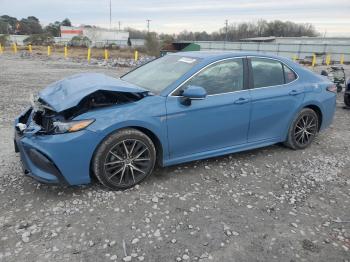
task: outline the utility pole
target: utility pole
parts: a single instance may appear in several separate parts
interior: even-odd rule
[[[120,32],[121,29],[121,21],[118,21],[118,26]]]
[[[147,30],[149,34],[150,28],[150,24],[151,20],[147,19],[146,22],[147,20]]]
[[[228,34],[228,21],[226,18],[225,23],[225,42],[227,42]]]
[[[110,25],[109,26],[111,30],[112,20],[112,9],[111,0],[110,0],[109,7],[109,21]]]

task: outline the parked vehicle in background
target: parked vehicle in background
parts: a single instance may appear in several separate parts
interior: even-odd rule
[[[222,52],[181,52],[164,56],[136,69],[117,79],[100,74],[84,74],[74,75],[52,84],[39,93],[32,106],[22,113],[15,121],[15,150],[20,153],[25,173],[43,182],[52,183],[65,183],[70,185],[85,184],[91,182],[91,176],[95,175],[102,184],[113,189],[124,189],[129,188],[142,181],[151,174],[156,163],[163,167],[270,145],[281,142],[293,149],[304,149],[310,145],[317,133],[330,125],[334,116],[336,99],[336,86],[326,78],[316,74],[285,58],[254,53]]]
[[[344,95],[344,102],[346,106],[350,108],[350,78],[347,82]]]
[[[337,92],[341,92],[343,88],[346,84],[346,77],[344,68],[341,66],[335,66],[337,65],[327,68],[327,70],[322,73],[323,75],[328,76],[329,80],[336,84],[337,89]]]

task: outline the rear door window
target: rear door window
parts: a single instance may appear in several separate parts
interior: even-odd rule
[[[253,77],[253,88],[258,88],[272,86],[281,85],[285,83],[283,66],[279,61],[270,59],[262,58],[251,58],[251,62]]]

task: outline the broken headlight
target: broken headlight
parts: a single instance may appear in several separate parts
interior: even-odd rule
[[[76,120],[64,122],[58,121],[53,122],[54,132],[56,134],[68,133],[73,132],[79,131],[84,129],[95,121],[95,119],[89,119],[87,120]]]

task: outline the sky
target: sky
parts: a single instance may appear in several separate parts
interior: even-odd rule
[[[319,32],[328,36],[350,36],[350,0],[172,0],[168,1],[162,0],[112,0],[112,27],[118,27],[118,22],[121,21],[121,28],[132,27],[141,30],[146,30],[146,20],[150,18],[150,31],[169,33],[177,33],[184,30],[193,31],[204,31],[211,32],[222,28],[226,19],[231,23],[252,22],[262,19],[269,20],[287,20],[299,23],[312,23]],[[109,0],[24,0],[20,1],[8,0],[0,0],[0,15],[5,14],[19,18],[35,15],[44,26],[56,20],[60,21],[67,17],[72,21],[73,25],[87,24],[109,28]]]

